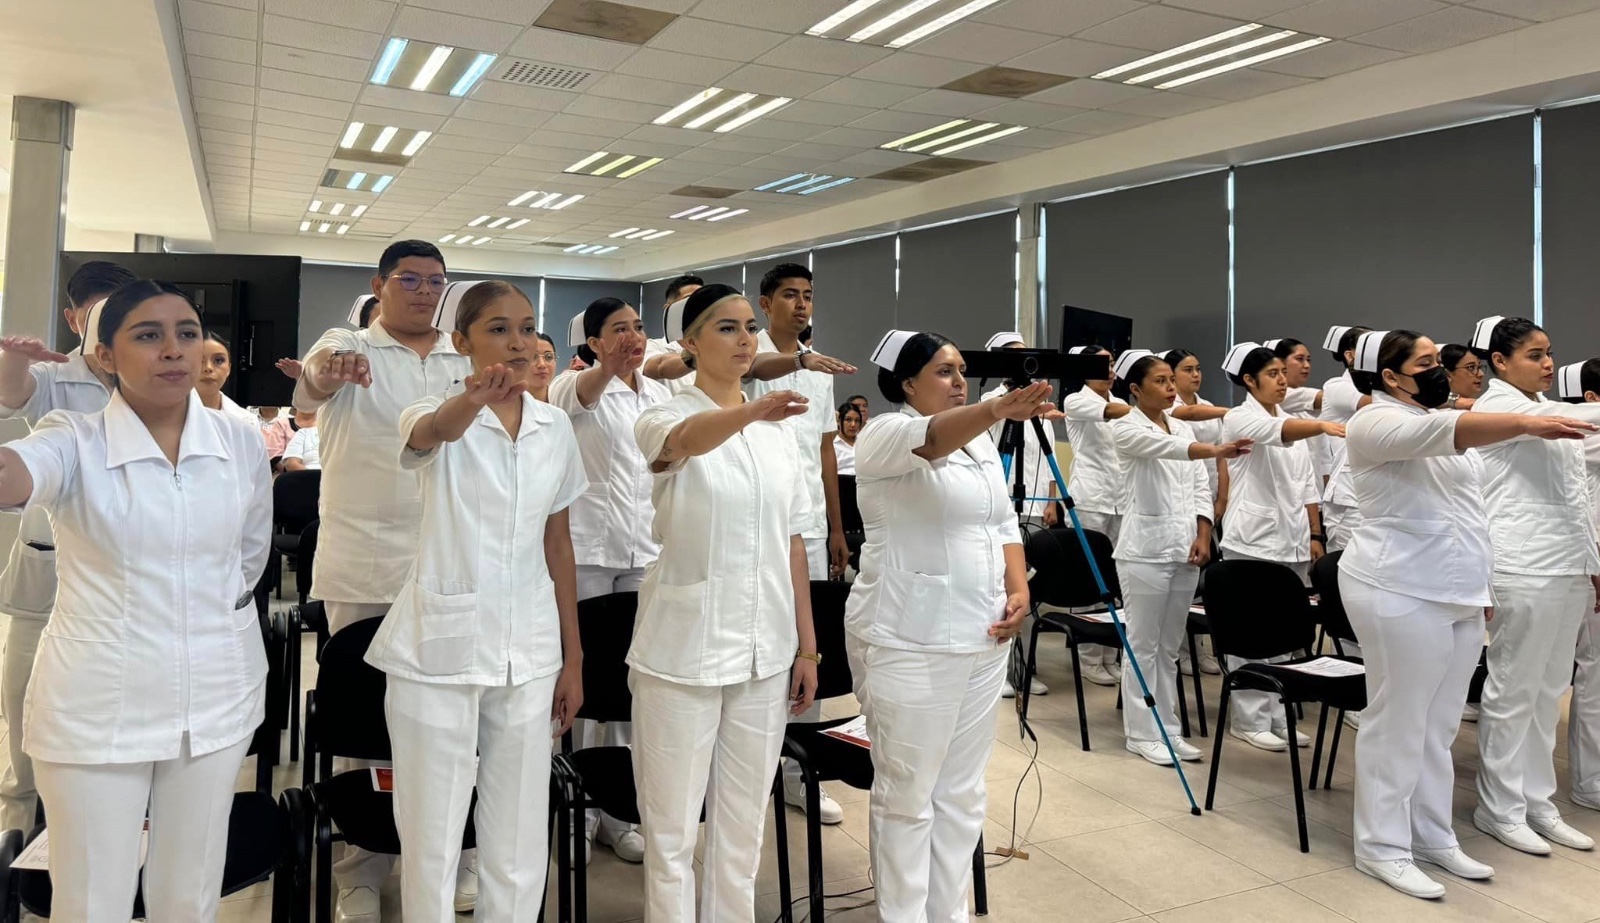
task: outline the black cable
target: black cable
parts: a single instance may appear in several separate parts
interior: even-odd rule
[[[875,889],[875,885],[870,885],[850,891],[832,894],[824,893],[824,901],[852,897]],[[869,906],[876,901],[866,901],[849,907],[837,908],[835,912],[843,912]],[[790,903],[791,913],[795,905],[810,901],[810,894],[795,898]],[[795,923],[804,923],[809,917],[810,910],[809,906],[803,915]],[[772,923],[779,923],[784,918],[781,911]]]

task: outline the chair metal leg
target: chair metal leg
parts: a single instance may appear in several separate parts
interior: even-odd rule
[[[332,843],[331,822],[319,808],[317,817],[316,882],[315,911],[317,923],[330,923],[333,911],[333,900]]]
[[[1223,677],[1216,731],[1213,747],[1213,754],[1206,797],[1205,810],[1213,810],[1215,792],[1219,774],[1221,757],[1228,715],[1228,709],[1232,686],[1232,675]]]
[[[300,699],[302,676],[302,630],[298,610],[289,621],[288,632],[287,670],[289,677],[289,740],[290,762],[298,761],[300,754],[301,730]]]
[[[793,900],[787,834],[786,804],[783,793],[783,773],[780,762],[780,768],[776,774],[773,786],[774,829],[781,912],[780,919],[783,923],[793,923]]]
[[[1318,785],[1319,771],[1323,751],[1329,711],[1329,706],[1324,702],[1319,718],[1318,727],[1313,750],[1313,760],[1310,773],[1309,784],[1309,789],[1315,791]]]
[[[553,835],[555,844],[557,883],[557,923],[571,923],[572,909],[571,879],[573,871],[570,832],[572,818],[570,789],[552,779],[552,796],[555,809],[552,813],[551,822],[554,826]]]
[[[1191,733],[1188,711],[1187,699],[1184,689],[1184,684],[1181,677],[1181,670],[1179,670],[1176,686],[1178,700],[1177,705],[1180,722],[1181,737],[1188,738]],[[1176,663],[1173,668],[1177,670]]]
[[[973,864],[973,890],[974,912],[976,916],[986,916],[988,911],[984,840],[981,833],[974,853]]]
[[[588,861],[587,824],[586,820],[587,798],[575,786],[572,801],[571,825],[573,900],[572,923],[587,923],[587,871]]]
[[[806,811],[808,872],[810,895],[810,920],[822,921],[825,916],[823,858],[820,813],[820,784],[808,767],[802,765],[801,769],[806,790]]]
[[[1081,665],[1077,642],[1069,633],[1068,638],[1068,645],[1072,659],[1074,683],[1081,737],[1081,749],[1087,753],[1090,749],[1090,745]]]
[[[1193,631],[1188,632],[1194,694],[1198,728],[1200,737],[1207,737],[1207,721],[1202,682],[1202,674],[1199,663],[1197,640],[1197,636]],[[1179,685],[1182,685],[1180,676]]]
[[[1323,788],[1327,790],[1331,788],[1331,782],[1346,712],[1342,709],[1337,712],[1329,751]]]
[[[1309,845],[1304,803],[1304,795],[1300,763],[1296,741],[1296,709],[1289,703],[1283,702],[1286,721],[1286,739],[1288,743],[1287,749],[1290,760],[1295,798],[1298,829],[1301,853],[1309,853]]]
[[[1036,659],[1040,620],[1035,613],[1030,633],[1030,640],[1022,688],[1013,690],[1021,703],[1021,716],[1023,721],[1027,720],[1029,709],[1031,705],[1031,684],[1036,671]]]

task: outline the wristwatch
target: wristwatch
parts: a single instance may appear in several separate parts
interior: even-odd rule
[[[803,361],[805,356],[813,352],[810,348],[800,346],[797,351],[795,360],[796,370],[804,370],[804,366]]]
[[[819,665],[822,661],[822,657],[820,653],[812,653],[798,652],[795,659],[801,659],[808,660]]]

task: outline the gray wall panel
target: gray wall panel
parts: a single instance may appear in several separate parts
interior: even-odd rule
[[[883,406],[883,400],[876,387],[876,373],[869,360],[871,352],[886,331],[896,326],[895,260],[895,238],[890,236],[815,250],[813,268],[816,281],[815,348],[825,353],[856,365],[861,370],[855,375],[836,378],[834,392],[840,400],[853,393],[865,394],[874,405]]]
[[[1600,169],[1600,103],[1546,111],[1542,117],[1544,325],[1550,333],[1559,363],[1564,364],[1600,355]]]
[[[1002,214],[900,234],[898,327],[942,333],[966,349],[980,348],[995,331],[1016,329],[1016,212]]]

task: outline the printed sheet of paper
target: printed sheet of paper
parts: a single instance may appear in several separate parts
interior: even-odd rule
[[[1297,664],[1282,664],[1287,668],[1313,675],[1334,678],[1364,675],[1364,665],[1330,657],[1319,657],[1308,662]]]
[[[870,749],[871,745],[866,726],[866,720],[863,714],[846,723],[821,732],[822,734],[866,748]]]

